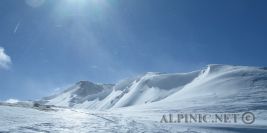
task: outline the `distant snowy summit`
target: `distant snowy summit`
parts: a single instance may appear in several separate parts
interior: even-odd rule
[[[98,84],[88,81],[80,81],[71,87],[60,93],[52,96],[43,98],[43,100],[46,104],[53,105],[69,107],[77,106],[75,105],[80,104],[87,102],[88,101],[93,101],[97,99],[101,100],[103,99],[111,93],[112,89],[111,88],[115,85],[109,84]]]
[[[237,109],[248,108],[254,109],[267,108],[267,72],[266,68],[242,66],[220,65],[215,64],[213,65],[209,65],[202,70],[199,70],[187,73],[158,73],[150,72],[138,77],[121,81],[114,85],[110,84],[99,84],[88,81],[80,81],[71,87],[60,93],[49,97],[44,98],[41,100],[43,104],[69,107],[101,110],[108,109],[112,109],[124,107],[158,109],[172,109],[193,107],[203,105],[203,107],[218,105],[229,105],[229,109],[234,104],[241,107]]]

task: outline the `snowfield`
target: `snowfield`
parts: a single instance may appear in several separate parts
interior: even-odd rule
[[[140,132],[163,133],[167,132],[190,133],[199,133],[220,132],[224,133],[233,132],[245,132],[249,133],[258,132],[267,132],[267,72],[266,68],[251,67],[243,66],[217,65],[209,65],[202,70],[186,73],[158,73],[150,72],[132,79],[124,80],[114,85],[110,84],[98,84],[87,81],[81,81],[62,92],[58,94],[33,102],[4,103],[0,104],[0,132],[23,132],[27,133],[32,132],[95,132],[116,132],[123,133],[127,132],[131,133]],[[255,121],[251,124],[246,124],[240,120],[236,123],[161,123],[162,116],[172,114],[176,116],[178,114],[200,113],[204,114],[215,113],[235,113],[242,114],[245,112],[252,112],[255,116]]]
[[[202,133],[209,133],[215,132],[226,133],[230,132],[234,133],[239,132],[245,133],[262,132],[266,132],[267,130],[266,125],[255,125],[257,124],[247,125],[242,124],[238,125],[224,124],[219,125],[197,124],[188,124],[166,123],[160,123],[160,120],[163,113],[155,111],[133,112],[129,111],[125,112],[118,111],[96,111],[76,109],[67,109],[57,108],[57,111],[42,111],[30,108],[4,106],[0,106],[0,132],[3,133],[34,133],[38,132],[43,133],[50,133],[48,132],[57,133],[96,133],[137,133],[141,132],[154,133]],[[264,113],[266,114],[266,110]]]

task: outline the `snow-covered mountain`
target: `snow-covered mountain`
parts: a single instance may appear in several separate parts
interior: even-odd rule
[[[43,99],[47,105],[51,105],[72,107],[94,109],[105,109],[129,106],[150,103],[162,100],[175,92],[179,90],[185,85],[189,83],[198,76],[199,72],[197,70],[196,72],[186,73],[165,74],[163,73],[154,73],[150,72],[136,78],[121,81],[115,85],[96,84],[88,81],[82,81],[77,83],[73,86],[69,88],[61,93],[53,96],[47,97]]]
[[[201,70],[196,78],[189,83],[184,85],[178,90],[173,93],[167,97],[157,102],[147,105],[141,105],[135,108],[151,110],[174,110],[193,111],[204,112],[208,110],[210,112],[240,112],[244,111],[267,110],[267,68],[252,67],[242,66],[218,65],[208,65],[205,69]]]
[[[238,133],[267,132],[267,68],[241,66],[219,65],[209,65],[201,70],[187,73],[154,73],[150,72],[140,76],[130,79],[124,80],[114,85],[108,84],[99,84],[86,81],[81,81],[75,84],[71,87],[60,93],[43,99],[39,101],[25,101],[9,100],[4,102],[0,102],[0,132],[98,132],[145,132],[152,133],[179,132],[183,133],[194,132],[198,133],[216,132],[223,133],[227,132]],[[234,113],[239,115],[237,123],[201,123],[161,123],[162,116],[172,114],[177,116],[177,112],[183,114],[198,113],[203,114],[224,113]],[[244,123],[244,117],[245,112],[252,112],[255,118],[251,124]],[[72,108],[63,108],[63,106]]]
[[[44,99],[40,102],[43,102],[48,105],[52,105],[68,107],[73,107],[77,105],[83,104],[89,101],[102,100],[111,93],[113,85],[111,84],[99,84],[93,83],[89,81],[81,81],[64,91],[58,94],[48,97],[42,98]]]
[[[138,107],[147,108],[174,109],[198,105],[207,105],[232,103],[249,105],[252,108],[259,108],[266,107],[267,99],[267,72],[266,68],[241,66],[219,65],[209,65],[202,70],[186,73],[156,73],[150,72],[132,79],[124,80],[114,85],[97,84],[87,81],[81,81],[63,92],[54,96],[45,98],[46,104],[52,105],[92,109],[111,109],[123,107]]]

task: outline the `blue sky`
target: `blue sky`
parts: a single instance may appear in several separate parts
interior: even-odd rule
[[[150,71],[167,72],[185,72],[200,69],[207,64],[225,64],[259,66],[267,66],[266,58],[267,54],[267,1],[262,0],[166,0],[0,0],[0,100],[11,98],[24,99],[36,99],[50,94],[59,88],[63,88],[80,80],[89,80],[102,83],[114,83],[122,79]]]

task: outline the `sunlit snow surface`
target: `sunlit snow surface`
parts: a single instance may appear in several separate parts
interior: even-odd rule
[[[68,109],[60,109],[57,111],[41,111],[33,109],[26,108],[14,107],[0,106],[0,132],[23,132],[27,133],[32,132],[86,132],[115,132],[119,131],[121,132],[125,132],[130,129],[124,124],[122,120],[117,120],[119,116],[108,114],[99,114],[99,116],[92,112],[82,112],[74,110]]]
[[[30,108],[4,106],[0,106],[0,132],[23,133],[42,132],[46,133],[50,132],[54,133],[61,132],[79,133],[96,132],[105,133],[114,132],[125,133],[154,132],[162,133],[169,132],[195,133],[202,132],[251,132],[266,132],[267,130],[266,126],[260,124],[244,125],[191,125],[169,124],[164,124],[159,122],[161,117],[162,113],[155,111],[156,112],[150,111],[149,112],[143,111],[132,111],[127,110],[113,111],[92,111],[84,110],[64,109],[58,108],[57,111],[42,111]]]

